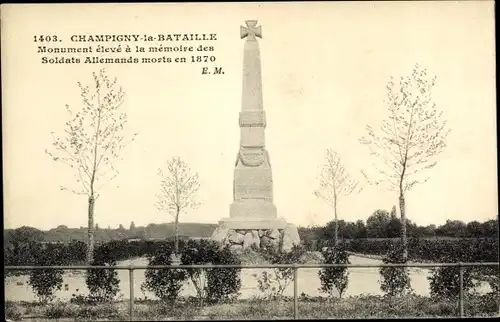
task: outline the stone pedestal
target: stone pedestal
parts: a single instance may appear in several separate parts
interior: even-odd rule
[[[300,240],[297,228],[292,224],[287,224],[283,219],[267,220],[243,220],[235,221],[230,218],[227,218],[220,221],[218,226],[212,235],[212,239],[218,242],[223,246],[230,245],[231,249],[236,250],[242,250],[253,247],[258,249],[271,247],[275,247],[283,251],[288,251],[292,249],[293,245],[300,245]]]

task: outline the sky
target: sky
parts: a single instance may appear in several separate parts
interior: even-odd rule
[[[263,39],[259,39],[261,54],[264,108],[267,115],[266,142],[272,165],[275,203],[279,216],[296,225],[321,225],[333,219],[332,210],[314,195],[326,149],[331,148],[339,153],[346,168],[355,176],[363,169],[370,173],[372,163],[367,148],[359,143],[367,124],[378,127],[387,114],[385,87],[389,78],[409,75],[416,62],[438,77],[433,96],[451,130],[437,166],[428,173],[430,180],[407,193],[407,217],[420,225],[441,224],[450,219],[466,221],[492,219],[498,215],[497,187],[494,10],[493,1],[421,2],[252,3],[212,4],[170,4],[2,5],[2,94],[4,193],[4,228],[27,226],[48,229],[61,225],[76,227],[87,226],[87,198],[60,190],[60,186],[75,183],[70,169],[50,159],[44,152],[52,143],[51,131],[62,135],[66,121],[65,106],[82,107],[77,82],[91,85],[93,73],[105,66],[109,75],[117,78],[126,95],[122,109],[129,119],[123,135],[139,134],[115,164],[121,174],[102,190],[95,209],[95,222],[104,227],[128,226],[132,220],[138,226],[172,221],[173,217],[153,207],[160,187],[157,172],[173,156],[180,156],[200,178],[199,207],[182,215],[181,222],[215,223],[228,215],[231,202],[234,164],[239,145],[238,115],[240,111],[243,46],[238,30],[245,20],[255,19],[262,28]],[[212,42],[217,62],[206,64],[131,64],[127,65],[41,64],[34,35],[57,35],[67,47],[73,44],[65,39],[74,34],[130,34],[217,33],[217,40]],[[390,210],[397,202],[397,194],[384,188],[365,185],[363,192],[340,199],[339,218],[349,221],[365,220],[377,209]],[[223,67],[224,75],[201,75],[201,68]]]

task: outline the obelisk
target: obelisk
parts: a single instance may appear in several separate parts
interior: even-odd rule
[[[243,76],[241,110],[239,116],[240,138],[240,145],[235,164],[233,186],[233,201],[230,207],[229,218],[222,218],[212,238],[221,241],[229,239],[232,244],[242,243],[243,249],[250,244],[257,244],[266,234],[271,235],[277,240],[281,239],[284,229],[288,226],[285,220],[277,217],[277,209],[273,202],[273,185],[271,165],[265,141],[266,115],[263,106],[263,101],[261,67],[260,51],[257,37],[262,39],[262,28],[257,26],[257,20],[248,20],[245,27],[240,27],[240,38],[246,38],[243,55]]]

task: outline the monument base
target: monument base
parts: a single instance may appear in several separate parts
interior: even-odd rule
[[[219,221],[219,226],[224,226],[229,229],[238,230],[259,230],[276,229],[281,230],[286,228],[287,223],[284,219],[272,218],[257,218],[253,217],[249,218],[241,217],[227,217],[229,218],[224,218]]]
[[[230,245],[232,250],[242,250],[253,247],[259,249],[273,247],[283,251],[290,251],[294,245],[300,245],[300,240],[297,227],[295,225],[287,223],[284,219],[272,218],[245,218],[231,217],[222,219],[212,235],[211,239],[217,241],[223,246]]]
[[[237,218],[237,217],[250,218],[250,220],[255,220],[252,218],[256,217],[263,220],[273,219],[277,219],[277,209],[275,205],[271,202],[264,200],[256,200],[248,199],[243,201],[233,202],[230,206],[230,219]]]

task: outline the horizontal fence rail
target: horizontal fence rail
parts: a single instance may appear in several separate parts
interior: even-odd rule
[[[3,266],[7,270],[22,270],[45,269],[81,270],[82,269],[110,269],[127,270],[132,269],[136,270],[141,269],[178,269],[182,268],[187,269],[229,268],[239,268],[243,269],[262,268],[339,268],[337,267],[366,268],[395,267],[422,268],[445,267],[468,267],[491,266],[499,266],[500,262],[481,262],[475,263],[465,262],[463,263],[432,263],[380,264],[262,264],[240,265],[231,264],[223,265],[206,264],[202,265],[136,265],[96,266],[86,265],[64,266]]]
[[[463,289],[464,269],[468,267],[473,267],[500,266],[500,262],[479,262],[475,263],[465,262],[457,263],[405,263],[383,264],[275,264],[229,265],[216,265],[212,264],[198,265],[132,265],[126,266],[122,265],[110,266],[96,266],[86,265],[64,266],[4,266],[5,271],[16,271],[39,270],[55,269],[62,270],[84,270],[93,269],[116,270],[129,270],[129,276],[130,295],[129,304],[129,320],[133,322],[134,294],[134,270],[157,269],[213,269],[217,268],[262,269],[272,269],[276,268],[293,269],[294,283],[293,282],[294,291],[293,310],[295,319],[299,319],[298,304],[298,270],[310,268],[338,268],[342,267],[351,268],[373,268],[390,267],[413,268],[459,267],[459,275],[459,317],[464,318],[464,298]]]

